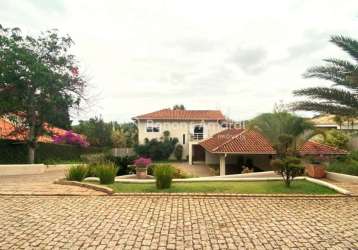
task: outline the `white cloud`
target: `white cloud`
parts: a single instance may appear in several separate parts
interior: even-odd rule
[[[287,102],[292,100],[291,90],[324,82],[302,79],[302,74],[308,67],[321,63],[321,58],[345,56],[339,49],[328,43],[330,34],[343,34],[358,38],[358,12],[355,1],[324,0],[314,1],[176,1],[159,0],[143,1],[132,0],[124,1],[96,1],[80,0],[50,1],[0,0],[0,20],[4,26],[18,26],[26,32],[36,33],[42,30],[57,28],[62,32],[70,34],[76,42],[74,51],[81,61],[82,68],[91,80],[91,93],[96,96],[87,112],[83,112],[77,119],[101,114],[107,120],[124,121],[135,115],[182,103],[188,108],[199,109],[219,108],[235,119],[247,119],[261,112],[271,111],[274,103],[283,100]]]

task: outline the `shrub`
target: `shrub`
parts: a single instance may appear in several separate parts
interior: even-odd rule
[[[88,167],[85,165],[74,165],[73,167],[72,165],[66,174],[66,179],[72,181],[77,181],[81,182],[82,181],[87,177],[88,171]]]
[[[330,130],[327,135],[325,143],[331,146],[338,147],[336,148],[346,149],[347,147],[347,145],[350,139],[350,136],[346,133],[339,130],[333,129],[335,130]]]
[[[148,167],[152,162],[150,158],[147,158],[141,157],[135,160],[134,161],[134,165],[138,166],[139,167]]]
[[[345,174],[353,175],[358,176],[358,155],[357,151],[353,151],[352,153],[347,156],[338,158],[338,159],[330,163],[327,168],[327,171],[330,171]]]
[[[168,160],[168,159],[173,152],[178,141],[178,139],[176,138],[170,138],[167,130],[166,132],[161,140],[154,139],[150,140],[145,140],[145,143],[141,145],[137,145],[133,148],[137,154],[141,156],[148,157],[154,160]]]
[[[304,173],[304,168],[302,164],[301,165],[301,160],[295,157],[287,157],[283,159],[276,159],[271,161],[271,165],[282,177],[286,186],[289,187],[294,178]]]
[[[176,146],[174,153],[175,156],[178,161],[182,160],[183,152],[183,146],[179,144],[179,145]]]
[[[96,173],[97,177],[100,179],[100,183],[103,184],[110,184],[114,183],[114,182],[118,169],[115,165],[116,164],[112,163],[108,162],[109,163],[104,163],[100,165],[97,166]]]
[[[36,156],[35,162],[37,163],[54,164],[59,163],[78,162],[82,162],[81,156],[97,152],[102,152],[103,149],[94,147],[82,148],[78,146],[73,145],[61,144],[43,143],[39,142],[37,148],[35,158]],[[24,142],[5,140],[0,140],[0,164],[22,164],[28,162],[28,151],[27,146]]]
[[[133,173],[133,169],[129,166],[132,165],[136,157],[134,156],[117,157],[109,155],[108,154],[105,158],[105,161],[108,161],[114,163],[117,167],[118,168],[117,175],[127,175]]]
[[[158,165],[154,167],[154,172],[156,179],[156,187],[159,189],[163,189],[170,188],[175,170],[172,166],[168,165]]]

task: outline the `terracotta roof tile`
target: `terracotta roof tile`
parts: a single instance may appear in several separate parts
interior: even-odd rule
[[[213,153],[228,153],[267,154],[275,154],[275,151],[265,137],[256,131],[239,129],[231,129],[225,130],[202,142],[199,144],[209,151]]]
[[[344,150],[333,147],[328,145],[322,144],[316,142],[310,141],[309,141],[305,143],[300,150],[300,154],[303,155],[336,155],[347,154],[348,152]]]
[[[21,131],[15,133],[15,127],[11,122],[6,119],[2,118],[0,118],[0,139],[14,140],[19,141],[25,141],[27,137],[27,131]],[[54,135],[63,135],[67,132],[66,130],[55,127],[50,126],[47,124],[43,125],[47,131],[52,133]],[[47,135],[42,135],[44,136],[39,136],[38,140],[39,142],[52,143],[53,141],[52,137]]]
[[[157,111],[137,116],[132,119],[137,120],[141,120],[139,119],[148,120],[216,120],[224,120],[225,118],[221,111],[217,110],[180,110],[165,109]]]
[[[270,142],[260,133],[257,131],[252,130],[234,129],[228,129],[216,134],[212,137],[201,142],[199,144],[203,147],[208,151],[212,153],[221,153],[254,154],[276,154],[276,153]],[[347,152],[327,145],[321,144],[314,142],[309,141],[305,143],[300,151],[300,155],[332,155],[347,154]]]

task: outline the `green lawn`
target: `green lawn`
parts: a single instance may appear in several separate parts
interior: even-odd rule
[[[246,182],[190,182],[173,183],[170,189],[157,190],[154,183],[137,184],[131,183],[115,183],[107,186],[118,192],[146,192],[150,193],[155,192],[166,192],[170,193],[191,192],[214,193],[231,193],[254,194],[336,194],[335,191],[325,187],[303,180],[298,180],[293,182],[291,188],[286,188],[282,181],[268,181]]]

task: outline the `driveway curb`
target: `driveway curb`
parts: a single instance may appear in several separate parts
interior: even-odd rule
[[[101,192],[105,193],[109,195],[115,194],[114,193],[114,191],[110,188],[104,186],[88,183],[83,182],[71,181],[63,179],[62,179],[54,181],[54,184],[67,185],[77,186],[86,188]]]

